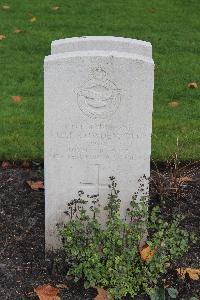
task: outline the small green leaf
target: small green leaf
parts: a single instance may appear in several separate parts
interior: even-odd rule
[[[177,289],[173,288],[167,288],[167,291],[169,295],[172,299],[176,299],[178,295],[178,293]]]
[[[154,289],[154,291],[149,295],[151,300],[163,300],[167,299],[165,297],[165,289],[161,288],[156,288],[158,289]]]

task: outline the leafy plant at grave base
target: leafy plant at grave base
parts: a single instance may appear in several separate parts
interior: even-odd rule
[[[152,290],[150,295],[149,295],[151,300],[161,300],[176,299],[178,295],[178,293],[177,289],[173,288],[154,288],[156,289]]]
[[[119,193],[114,177],[110,177],[111,181],[110,189],[107,206],[104,208],[107,213],[107,219],[106,226],[102,227],[98,219],[100,208],[98,195],[91,196],[92,204],[88,212],[84,205],[89,201],[84,199],[84,193],[79,191],[79,197],[71,201],[68,205],[68,209],[66,213],[70,219],[61,231],[66,262],[69,268],[68,274],[74,276],[76,281],[83,277],[85,281],[85,287],[102,287],[108,290],[110,297],[118,299],[128,294],[134,296],[141,292],[145,292],[149,295],[152,295],[157,287],[160,286],[164,275],[171,264],[175,259],[183,255],[188,249],[188,233],[180,228],[179,224],[181,219],[179,216],[170,224],[161,219],[159,207],[154,207],[150,213],[148,212],[147,197],[143,195],[138,202],[138,194],[135,194],[130,204],[125,220],[122,220],[119,213],[121,200],[118,198]],[[141,249],[141,241],[148,230],[151,233],[145,245]],[[145,247],[149,254],[142,255]]]

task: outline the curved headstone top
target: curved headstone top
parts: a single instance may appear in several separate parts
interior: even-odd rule
[[[129,59],[137,61],[142,63],[143,62],[145,63],[154,65],[154,62],[152,58],[134,53],[123,52],[117,51],[102,51],[96,50],[94,51],[88,50],[86,51],[82,51],[64,52],[46,56],[44,61],[45,63],[45,67],[49,64],[56,62],[59,63],[59,61],[62,62],[67,61],[70,59],[80,59],[86,57],[97,57],[101,58],[110,57],[110,59],[115,58]]]
[[[79,37],[67,38],[53,41],[51,45],[51,54],[55,54],[67,52],[96,50],[99,51],[111,51],[126,52],[134,54],[142,55],[143,56],[152,57],[152,48],[151,43],[144,41],[128,38],[119,37],[105,36],[87,36],[83,37]]]

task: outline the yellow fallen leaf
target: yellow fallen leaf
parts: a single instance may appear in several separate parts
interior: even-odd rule
[[[177,101],[171,101],[173,102],[169,102],[168,105],[173,108],[175,108],[179,106],[179,102]]]
[[[176,269],[176,270],[182,279],[184,279],[186,275],[186,272],[192,280],[199,280],[200,278],[200,269],[186,268],[180,268]]]
[[[35,22],[37,19],[34,15],[30,20],[31,23]]]
[[[61,300],[61,298],[56,295],[59,293],[59,289],[54,287],[49,284],[45,284],[41,286],[38,286],[38,287],[34,289],[35,293],[36,293],[40,300]]]
[[[108,300],[108,295],[107,291],[102,288],[97,288],[98,294],[94,299],[95,300]]]
[[[59,6],[55,6],[51,8],[53,9],[52,10],[56,11],[60,9],[60,7]]]
[[[198,86],[196,82],[192,82],[187,85],[188,87],[189,88],[194,89],[198,88]]]
[[[7,10],[11,9],[10,8],[10,6],[6,5],[4,5],[3,4],[2,9]]]
[[[13,102],[17,103],[21,102],[22,98],[21,96],[11,96],[11,98],[13,101]]]
[[[156,249],[155,247],[155,250],[151,250],[151,248],[146,244],[142,249],[140,252],[141,259],[146,262],[147,262],[155,255]]]
[[[22,29],[18,29],[18,28],[14,30],[13,33],[20,33],[25,31]]]
[[[44,185],[42,181],[33,181],[29,180],[31,181],[27,181],[27,184],[32,188],[30,189],[35,190],[44,189]]]
[[[6,38],[6,36],[4,35],[0,35],[0,40],[2,40]]]
[[[192,269],[188,268],[187,270],[187,274],[188,273],[190,278],[193,280],[199,280],[200,278],[200,270],[196,269]]]

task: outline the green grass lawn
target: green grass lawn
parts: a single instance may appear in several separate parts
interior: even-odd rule
[[[52,40],[75,36],[92,35],[108,35],[121,36],[139,39],[152,42],[153,47],[153,56],[155,63],[155,81],[154,104],[152,148],[152,157],[156,160],[163,160],[176,150],[176,141],[179,136],[180,152],[180,159],[185,160],[195,160],[200,158],[200,19],[199,15],[200,7],[200,0],[88,0],[6,0],[0,2],[0,35],[6,35],[5,39],[0,40],[0,141],[0,160],[9,159],[43,159],[43,62],[44,56],[50,54],[50,44]],[[187,84],[194,81],[198,82],[199,88],[195,89],[187,89]],[[10,99],[14,95],[22,96],[21,102],[17,104]],[[174,109],[167,104],[174,100],[179,102],[179,106]],[[25,30],[25,32],[13,33],[16,28]],[[36,17],[36,22],[30,22],[31,17]],[[59,6],[59,10],[51,10],[55,6]],[[8,9],[2,8],[6,5],[11,7]]]

